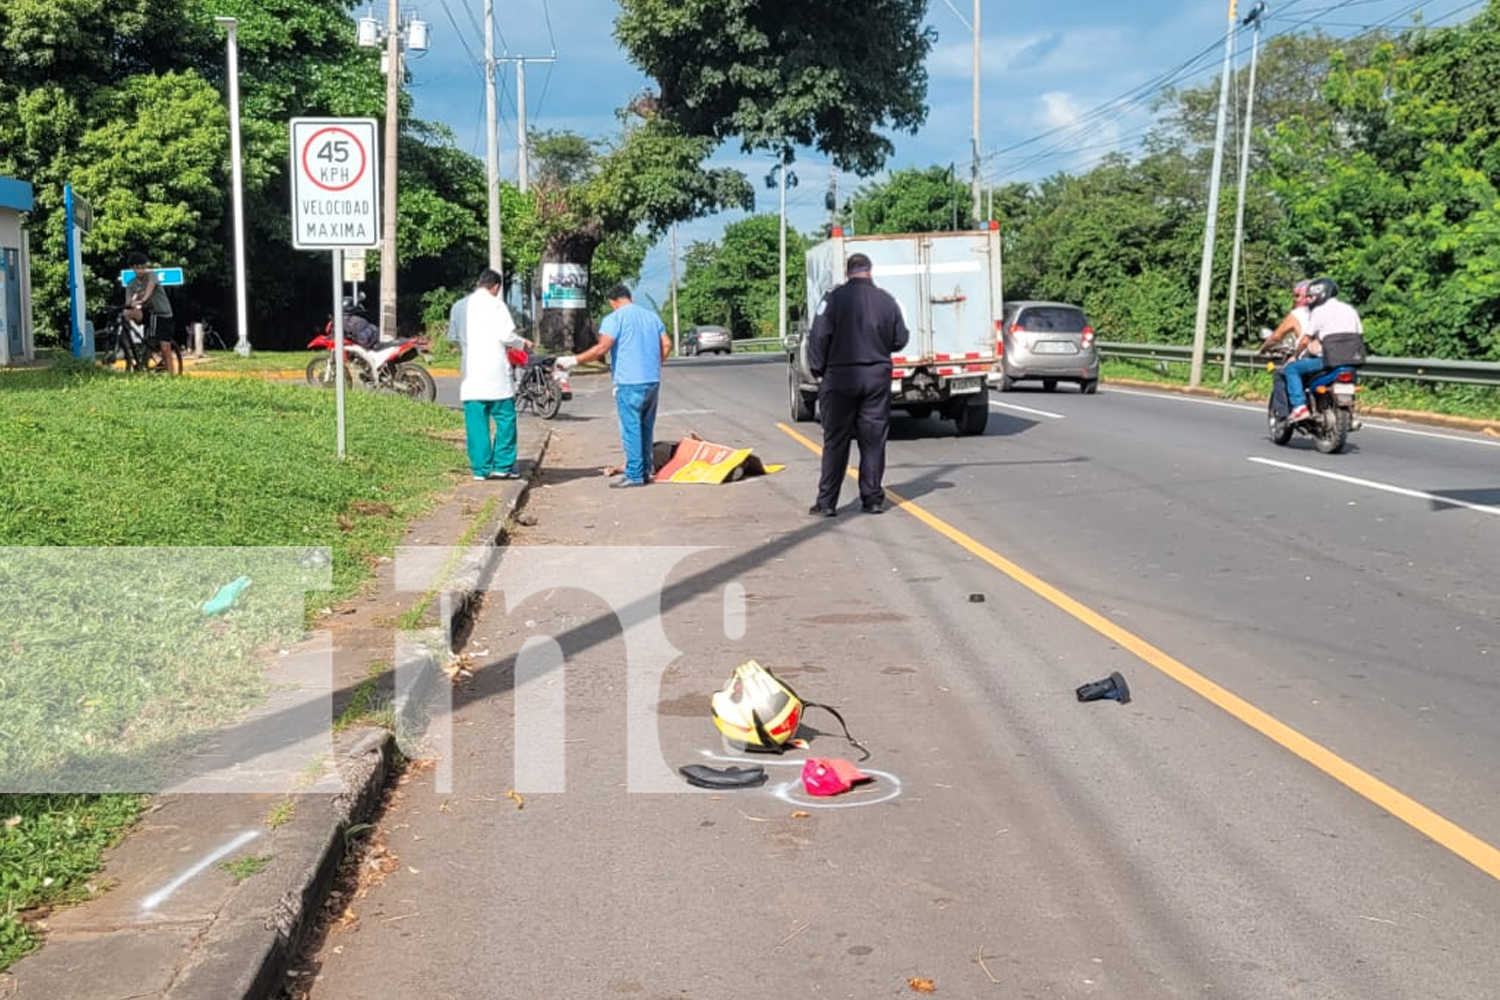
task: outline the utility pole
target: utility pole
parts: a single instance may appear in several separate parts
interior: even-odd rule
[[[766,178],[767,187],[779,185],[780,217],[778,314],[778,334],[782,344],[786,343],[787,312],[786,263],[786,190],[789,185],[794,187],[798,184],[796,174],[787,170],[787,152],[784,148],[780,153],[778,161]]]
[[[380,330],[383,338],[396,337],[397,319],[397,186],[399,95],[403,71],[401,54],[404,46],[420,54],[428,49],[427,23],[414,19],[405,25],[400,22],[399,0],[389,0],[383,60],[386,74],[386,105],[383,206],[384,215],[381,248],[381,293]],[[372,15],[358,21],[357,45],[372,48],[379,46],[382,27]]]
[[[972,198],[972,219],[976,229],[981,221],[980,170],[980,83],[981,61],[981,0],[973,0],[973,62],[972,73],[973,77],[972,116],[972,155],[971,176]]]
[[[1197,387],[1201,381],[1204,358],[1209,301],[1211,289],[1213,254],[1226,122],[1227,100],[1235,30],[1236,0],[1228,0],[1228,29],[1226,37],[1209,192],[1193,345],[1190,369],[1190,387]]]
[[[1237,202],[1228,299],[1228,316],[1226,327],[1222,380],[1226,384],[1230,381],[1235,311],[1235,299],[1239,275],[1243,235],[1243,219],[1246,196],[1246,187],[1252,131],[1252,117],[1255,89],[1256,67],[1261,26],[1260,19],[1267,8],[1263,0],[1259,0],[1240,24],[1253,24],[1252,45],[1237,190]]]
[[[555,53],[546,57],[503,56],[497,62],[512,62],[516,63],[517,79],[518,159],[518,190],[522,193],[528,192],[528,157],[529,146],[526,121],[525,74],[525,63],[530,62],[546,63],[555,62]]]
[[[503,274],[502,259],[502,234],[499,177],[499,147],[497,114],[496,69],[494,54],[494,25],[493,0],[484,0],[484,27],[487,133],[486,159],[487,165],[488,255],[489,267]]]
[[[836,166],[830,169],[829,187],[825,197],[825,207],[829,214],[829,234],[831,235],[833,230],[837,225],[837,176],[838,172]]]
[[[388,13],[386,111],[384,150],[383,232],[381,258],[380,329],[382,339],[394,339],[397,335],[397,187],[399,95],[401,75],[401,40],[399,26],[399,0],[389,0]]]
[[[677,227],[675,222],[670,229],[671,293],[672,324],[674,347],[674,354],[680,356],[680,336],[678,306],[677,257]]]

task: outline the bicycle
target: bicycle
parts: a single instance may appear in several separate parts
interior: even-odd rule
[[[109,358],[108,364],[112,366],[115,361],[123,361],[125,370],[131,372],[166,372],[170,374],[181,374],[181,355],[174,347],[175,363],[165,357],[159,349],[160,339],[155,348],[151,348],[146,321],[136,322],[129,317],[125,306],[114,306],[100,338],[105,347],[102,351],[96,342],[96,358],[103,354]]]
[[[554,376],[556,356],[536,356],[531,358],[520,369],[521,374],[516,386],[515,399],[517,411],[528,409],[544,419],[552,419],[558,414],[563,400],[563,393]]]

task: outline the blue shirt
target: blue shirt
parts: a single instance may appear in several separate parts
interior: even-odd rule
[[[611,312],[600,325],[600,332],[614,340],[610,350],[613,381],[619,386],[660,383],[662,362],[662,339],[665,335],[665,325],[655,313],[632,302]]]

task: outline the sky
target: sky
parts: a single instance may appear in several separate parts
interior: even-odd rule
[[[1151,121],[1149,102],[1165,88],[1218,85],[1224,62],[1231,7],[1224,2],[1059,0],[1043,4],[980,0],[979,142],[982,183],[998,185],[1084,171],[1113,151],[1131,152]],[[611,36],[618,5],[612,0],[494,0],[497,59],[524,57],[525,122],[529,129],[568,131],[605,140],[619,131],[615,110],[651,86]],[[416,116],[451,127],[459,147],[483,159],[486,139],[483,24],[484,0],[403,0],[402,13],[429,23],[429,50],[408,60]],[[928,60],[928,117],[918,134],[889,133],[896,148],[886,171],[954,164],[967,184],[973,147],[975,0],[930,0],[926,22],[938,36]],[[1339,37],[1377,26],[1400,29],[1419,15],[1428,26],[1461,23],[1481,11],[1485,0],[1267,0],[1260,44],[1279,34],[1317,29]],[[837,170],[817,152],[802,149],[789,169],[799,182],[787,191],[788,227],[810,234],[826,221],[825,194],[833,183],[841,203],[866,180]],[[517,62],[497,65],[501,178],[514,183],[518,168]],[[775,161],[764,153],[749,157],[731,142],[715,153],[712,165],[742,169],[756,187],[758,212],[778,212],[778,190],[765,186]],[[664,239],[648,257],[637,288],[637,301],[665,302],[672,275],[668,243]],[[693,241],[719,239],[725,224],[745,216],[735,211],[680,225],[677,234],[679,253]],[[1250,59],[1250,29],[1237,30],[1232,64],[1238,69]],[[1236,163],[1237,130],[1230,129],[1225,162]],[[1247,14],[1254,0],[1240,0],[1235,21]],[[386,3],[374,3],[374,16],[383,19]]]

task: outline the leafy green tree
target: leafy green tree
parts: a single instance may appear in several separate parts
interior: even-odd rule
[[[297,344],[327,307],[327,255],[290,252],[288,120],[303,115],[378,117],[384,113],[384,90],[375,54],[356,49],[348,0],[9,0],[0,6],[0,107],[14,110],[0,117],[0,171],[31,181],[38,193],[31,219],[39,332],[42,341],[64,338],[68,316],[62,185],[70,183],[95,209],[95,228],[84,244],[89,302],[118,300],[117,273],[128,250],[139,248],[186,271],[190,284],[174,293],[179,314],[192,319],[201,310],[232,316],[230,173],[223,32],[211,20],[218,13],[238,16],[244,191],[252,341],[262,346]],[[404,289],[432,281],[473,280],[473,249],[484,245],[484,189],[472,157],[456,152],[446,131],[427,128],[403,113],[399,240]]]
[[[686,325],[715,324],[728,327],[736,339],[775,337],[781,328],[776,314],[780,298],[780,215],[762,213],[728,224],[719,243],[693,243],[684,255],[684,276],[679,292],[679,313]],[[795,315],[801,313],[805,296],[805,253],[810,241],[789,228],[786,243],[788,312]]]
[[[1500,253],[1495,246],[1500,108],[1490,75],[1500,64],[1500,7],[1494,2],[1465,26],[1407,32],[1400,42],[1377,49],[1367,64],[1336,60],[1323,93],[1334,117],[1288,121],[1275,135],[1270,181],[1287,211],[1286,239],[1305,254],[1311,268],[1336,278],[1343,296],[1363,309],[1371,349],[1380,354],[1500,359]]]
[[[539,151],[558,155],[559,163],[542,169],[536,188],[538,218],[543,237],[543,263],[579,264],[588,270],[591,312],[605,308],[601,297],[611,284],[637,273],[650,243],[672,224],[725,208],[745,207],[754,197],[747,179],[736,170],[703,167],[713,144],[707,139],[684,136],[665,120],[649,115],[644,120],[624,127],[615,145],[603,150],[595,143],[592,157],[583,156],[577,139],[559,135],[545,136]],[[587,310],[543,308],[539,322],[540,340],[551,350],[576,350],[589,346],[594,336]],[[595,255],[601,248],[610,251],[602,267],[595,263]]]
[[[859,234],[910,233],[948,231],[969,227],[970,189],[956,177],[951,167],[932,166],[924,169],[907,169],[896,171],[883,182],[862,184],[846,207],[843,216],[851,231]]]
[[[882,129],[914,133],[925,119],[926,60],[936,36],[923,25],[927,0],[871,0],[855,5],[829,0],[806,0],[793,4],[762,0],[622,0],[614,32],[636,66],[659,84],[655,110],[685,135],[710,138],[714,145],[736,137],[745,151],[781,151],[797,146],[818,149],[840,167],[866,176],[879,169],[894,149]]]

